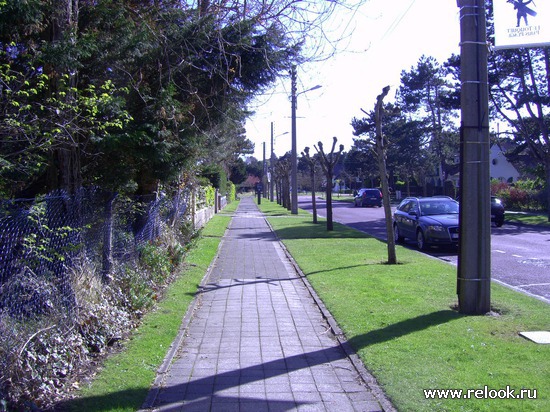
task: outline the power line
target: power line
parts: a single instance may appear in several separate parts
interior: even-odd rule
[[[416,1],[417,0],[412,0],[408,7],[407,8],[401,15],[396,18],[388,28],[382,37],[381,40],[383,40],[395,30],[400,24],[404,18],[408,13]]]

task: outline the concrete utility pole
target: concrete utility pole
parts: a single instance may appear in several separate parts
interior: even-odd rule
[[[457,290],[460,313],[475,315],[485,314],[490,311],[490,294],[491,278],[490,245],[491,227],[490,211],[489,126],[487,56],[488,50],[486,35],[485,0],[457,0],[457,4],[460,9],[461,53],[461,118],[460,187],[460,247],[458,259],[457,282]]]
[[[292,142],[291,155],[291,214],[297,214],[298,212],[297,180],[297,147],[296,124],[297,87],[296,83],[297,81],[296,66],[292,66],[291,71],[291,138]]]
[[[270,180],[270,201],[273,202],[274,200],[274,146],[274,124],[275,123],[271,122],[271,141],[270,162],[270,175],[271,173]]]
[[[317,85],[301,92],[297,94],[297,80],[296,67],[295,65],[291,67],[291,136],[292,140],[291,163],[291,214],[298,214],[298,196],[297,192],[298,188],[297,181],[297,141],[296,120],[297,100],[297,96],[304,93],[321,88],[321,85]]]
[[[268,170],[266,160],[266,142],[263,142],[263,164],[262,185],[262,194],[264,198],[267,198],[267,189],[266,191],[267,183],[267,174]]]

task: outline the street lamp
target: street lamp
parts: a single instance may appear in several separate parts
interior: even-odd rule
[[[298,214],[297,178],[297,153],[296,130],[296,118],[297,96],[304,93],[321,88],[321,84],[296,94],[296,66],[292,66],[291,71],[291,126],[292,140],[291,163],[291,214]]]

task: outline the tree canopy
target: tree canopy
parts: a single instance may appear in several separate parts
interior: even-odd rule
[[[192,170],[198,165],[210,162],[224,165],[228,170],[240,154],[250,152],[253,144],[246,138],[243,124],[248,115],[247,106],[253,97],[267,88],[294,62],[299,61],[303,37],[297,36],[298,28],[283,25],[284,21],[305,10],[292,2],[254,3],[240,7],[231,2],[129,1],[29,1],[15,0],[0,6],[0,107],[3,119],[0,128],[0,193],[5,196],[32,196],[58,187],[71,191],[84,184],[102,184],[117,190],[132,188],[142,193],[154,190],[158,183],[176,180],[183,170]]]

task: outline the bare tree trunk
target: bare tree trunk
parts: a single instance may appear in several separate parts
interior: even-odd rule
[[[303,153],[302,152],[302,156],[306,161],[310,168],[310,179],[312,190],[312,204],[313,222],[314,224],[318,223],[316,203],[315,186],[315,160],[310,157],[309,152],[309,147],[306,147]]]
[[[334,166],[338,161],[341,154],[344,148],[341,144],[337,153],[334,152],[337,140],[334,136],[331,152],[328,155],[324,153],[322,142],[318,142],[318,146],[314,146],[320,155],[321,155],[320,162],[327,180],[326,193],[327,222],[327,231],[332,231],[334,228],[333,224],[332,201],[332,182],[334,174]]]
[[[385,138],[382,132],[381,117],[382,106],[384,97],[388,94],[390,87],[386,86],[381,94],[377,97],[377,101],[375,109],[376,137],[376,148],[378,160],[378,164],[382,189],[383,203],[386,221],[388,260],[388,264],[396,264],[397,262],[395,247],[395,240],[393,235],[393,231],[391,209],[389,190],[387,169],[386,168],[386,149]]]
[[[312,189],[312,207],[313,219],[313,223],[318,223],[317,212],[316,203],[315,182],[315,175],[314,170],[312,170],[310,175],[311,179]]]

